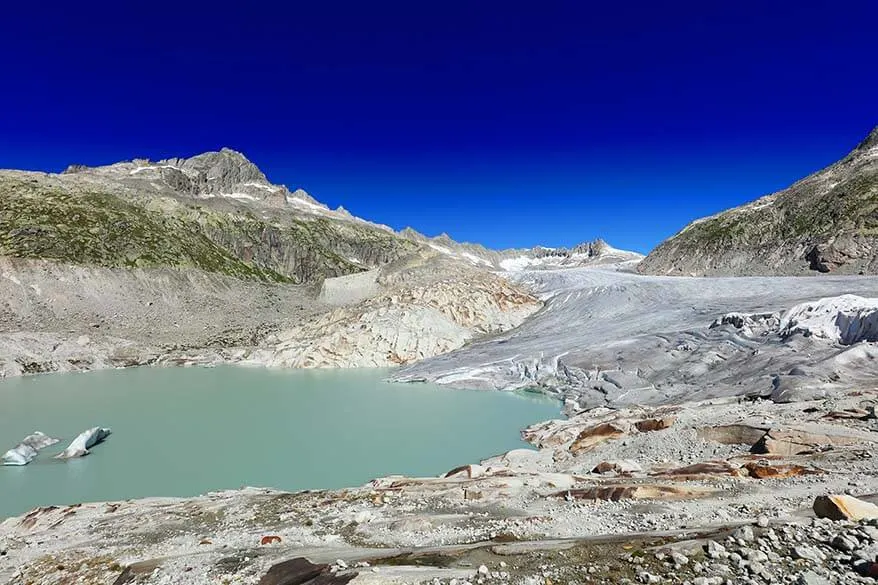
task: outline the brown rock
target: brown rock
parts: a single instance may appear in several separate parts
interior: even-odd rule
[[[458,467],[451,470],[444,475],[445,478],[451,478],[457,476],[464,477],[464,476],[470,479],[476,478],[482,476],[486,471],[484,467],[480,465],[470,464]]]
[[[839,411],[833,411],[826,414],[823,418],[847,420],[868,420],[870,417],[870,412],[864,409],[856,408],[852,408]]]
[[[282,540],[280,536],[274,535],[270,535],[261,537],[261,545],[270,545],[276,543],[280,543]]]
[[[574,454],[590,450],[600,443],[604,441],[621,437],[626,434],[626,429],[615,423],[604,423],[584,429],[570,445],[569,451]]]
[[[725,476],[739,477],[745,475],[740,468],[728,463],[724,461],[708,461],[652,474],[658,477],[667,477],[673,479],[686,481],[696,479],[703,479],[708,477]]]
[[[878,519],[878,506],[851,496],[843,495],[829,495],[825,496],[819,496],[814,500],[813,509],[818,518],[828,518],[834,520],[843,520],[858,521],[868,519]]]
[[[261,579],[258,585],[300,585],[313,579],[328,569],[328,566],[323,564],[314,564],[304,558],[296,558],[273,565]]]
[[[601,474],[610,473],[625,474],[629,474],[642,472],[642,468],[636,462],[628,460],[614,460],[612,461],[604,461],[600,463],[592,469],[592,473]]]
[[[820,473],[816,470],[810,469],[799,465],[789,464],[772,465],[762,464],[757,462],[751,462],[744,465],[750,477],[757,479],[781,479],[805,475],[810,475]]]
[[[635,428],[640,432],[649,432],[663,430],[672,426],[676,422],[676,417],[672,416],[667,417],[642,420],[634,423]]]

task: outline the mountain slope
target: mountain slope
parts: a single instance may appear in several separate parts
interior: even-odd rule
[[[195,268],[241,278],[302,283],[367,270],[414,252],[419,246],[384,227],[361,220],[341,210],[332,211],[301,190],[291,192],[284,186],[272,185],[255,165],[238,152],[225,149],[185,159],[169,159],[155,163],[135,161],[94,168],[73,166],[60,175],[0,170],[0,256],[50,259],[69,263],[110,267],[162,267]]]
[[[786,189],[717,215],[697,220],[660,245],[639,264],[638,271],[649,274],[694,275],[790,275],[820,272],[855,273],[878,273],[878,126],[855,149],[840,161],[798,182]]]

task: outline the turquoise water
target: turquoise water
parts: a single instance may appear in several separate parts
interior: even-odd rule
[[[385,474],[437,475],[457,466],[526,445],[519,439],[519,430],[531,423],[559,416],[559,404],[547,399],[495,392],[457,391],[421,384],[392,384],[381,382],[386,372],[371,370],[304,370],[282,371],[228,367],[210,368],[143,368],[76,374],[55,374],[0,381],[0,452],[15,446],[23,437],[38,429],[63,441],[42,451],[37,459],[25,467],[0,467],[0,518],[20,514],[36,506],[154,496],[187,496],[248,485],[291,490],[355,486]],[[79,433],[92,426],[110,426],[114,434],[82,459],[61,461],[51,458]]]

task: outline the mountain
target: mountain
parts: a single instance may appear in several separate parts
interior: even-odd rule
[[[845,274],[878,273],[878,126],[853,151],[836,163],[799,181],[788,188],[761,198],[749,204],[709,217],[697,220],[660,245],[638,265],[638,271],[648,274],[691,275],[796,275],[832,272]]]
[[[539,246],[531,248],[496,250],[489,249],[479,244],[455,242],[445,233],[431,239],[410,228],[406,228],[400,232],[403,237],[422,244],[446,256],[453,257],[478,265],[505,272],[518,272],[524,270],[537,270],[614,265],[620,267],[632,267],[644,257],[640,253],[616,249],[600,239],[581,243],[571,248],[563,247],[554,248]]]
[[[567,250],[493,251],[475,244],[458,244],[445,235],[429,239],[410,229],[397,233],[387,227],[355,217],[342,208],[331,210],[302,190],[272,184],[260,169],[239,152],[226,148],[187,158],[174,158],[153,162],[141,159],[97,167],[71,165],[63,173],[53,174],[8,170],[0,171],[0,256],[47,259],[77,264],[111,267],[164,267],[193,268],[248,279],[303,283],[370,270],[417,252],[439,253],[484,268],[499,270],[521,266],[573,266],[617,258],[616,251],[601,242]],[[521,258],[510,264],[503,261]]]
[[[360,220],[341,210],[330,210],[301,190],[290,191],[284,186],[272,185],[262,172],[240,153],[227,149],[184,159],[166,159],[155,163],[139,160],[92,168],[75,165],[60,174],[0,170],[0,256],[48,259],[69,263],[110,267],[165,267],[194,268],[241,278],[300,283],[357,272],[386,263],[413,252],[417,247],[388,228]]]
[[[262,171],[240,152],[224,149],[195,156],[152,161],[140,159],[95,167],[72,165],[60,174],[0,169],[0,377],[28,373],[92,369],[153,363],[209,363],[245,361],[283,367],[355,367],[405,364],[453,350],[476,338],[513,329],[542,306],[542,302],[506,275],[521,268],[568,267],[637,259],[597,241],[572,248],[494,251],[475,244],[459,244],[446,235],[430,239],[412,230],[399,231],[355,217],[342,208],[332,210],[303,191],[271,183]]]

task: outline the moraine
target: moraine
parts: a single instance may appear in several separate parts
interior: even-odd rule
[[[284,371],[229,367],[210,368],[140,368],[79,374],[56,374],[0,381],[0,393],[4,406],[0,414],[0,452],[13,446],[36,429],[63,440],[43,450],[31,464],[23,467],[0,467],[0,518],[23,513],[32,507],[156,496],[186,496],[249,485],[291,490],[352,487],[388,474],[438,475],[456,466],[524,446],[518,431],[530,423],[558,416],[558,403],[547,399],[496,392],[454,391],[424,384],[410,385],[383,383],[383,370]],[[113,428],[113,434],[86,457],[62,462],[52,457],[83,429],[97,425]]]

